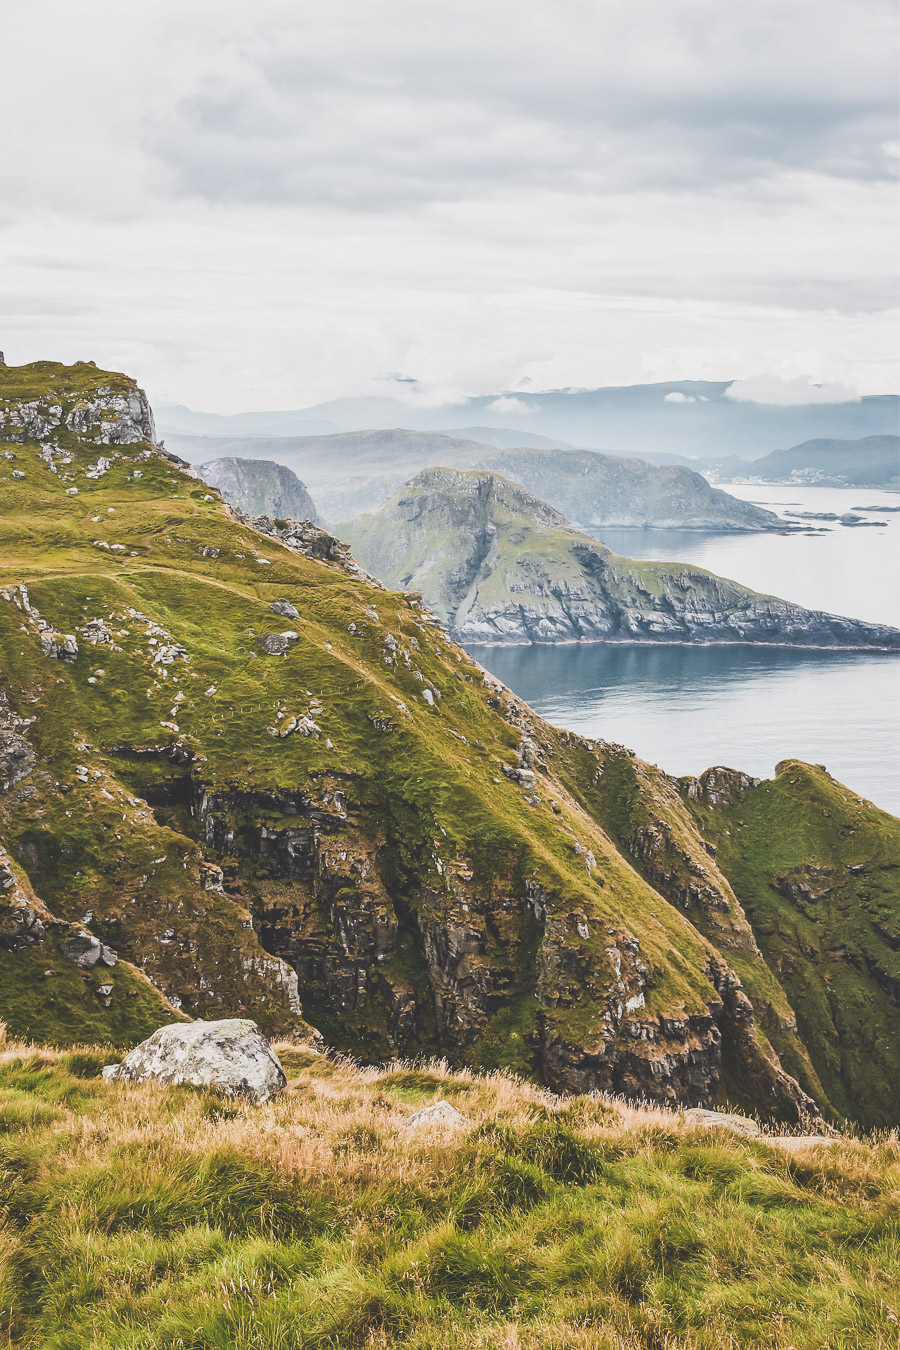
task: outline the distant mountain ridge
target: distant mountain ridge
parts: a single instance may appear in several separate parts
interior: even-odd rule
[[[616,556],[604,545],[572,528],[561,514],[516,483],[492,472],[440,468],[424,470],[375,512],[336,527],[362,566],[386,585],[417,591],[458,641],[480,645],[567,642],[699,642],[900,649],[900,630],[819,613],[755,591],[684,563],[640,562]]]
[[[337,398],[295,411],[244,413],[224,417],[171,406],[156,407],[161,433],[236,435],[251,437],[320,434],[402,426],[415,430],[441,431],[449,425],[518,431],[584,448],[610,450],[620,455],[663,453],[698,458],[733,454],[753,460],[775,449],[820,437],[852,439],[895,432],[900,424],[900,397],[893,395],[866,396],[851,402],[781,406],[743,402],[726,395],[733,381],[684,381],[634,385],[481,395],[438,407],[421,406],[413,399],[388,396]]]
[[[772,481],[823,483],[849,486],[900,487],[900,435],[872,435],[855,441],[824,438],[810,440],[786,450],[775,451],[753,462],[748,468],[750,475]]]

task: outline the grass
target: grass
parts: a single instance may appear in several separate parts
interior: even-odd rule
[[[1,1339],[11,1347],[81,1350],[317,1350],[359,1347],[651,1350],[790,1349],[896,1346],[900,1314],[900,1145],[895,1134],[791,1151],[776,1138],[748,1140],[699,1128],[677,1114],[593,1096],[563,1100],[504,1073],[453,1072],[442,1062],[368,1070],[288,1044],[277,1046],[290,1080],[286,1093],[261,1109],[188,1090],[106,1083],[98,1074],[109,1053],[90,1047],[67,1053],[8,1043],[0,1055],[0,1203],[2,1207]],[[403,1125],[418,1104],[443,1097],[465,1117],[461,1126],[418,1132]]]
[[[894,1030],[900,974],[900,929],[897,904],[897,879],[900,874],[900,839],[895,818],[877,810],[831,778],[824,768],[789,760],[778,766],[776,777],[738,795],[728,806],[711,809],[698,802],[690,804],[707,837],[717,842],[717,860],[734,884],[770,968],[776,972],[796,1015],[800,1037],[809,1051],[824,1089],[837,1111],[868,1126],[893,1124],[896,1118],[895,1084],[900,1076],[900,1043]],[[805,1071],[776,1025],[771,1029],[787,1066],[802,1079]],[[812,868],[813,895],[789,892],[792,880],[804,881]]]

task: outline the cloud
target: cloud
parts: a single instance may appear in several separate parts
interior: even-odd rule
[[[469,393],[515,392],[526,369],[533,389],[742,376],[766,364],[788,379],[804,373],[874,391],[895,387],[897,366],[885,279],[895,271],[894,14],[886,0],[762,0],[742,8],[711,0],[643,0],[637,9],[605,0],[430,0],[335,0],[319,6],[290,0],[166,0],[114,7],[106,0],[30,0],[0,18],[0,118],[18,131],[4,145],[0,224],[2,342],[9,359],[87,356],[128,369],[188,404],[218,408],[305,406],[347,392],[385,395],[376,375],[415,369],[417,382],[388,385],[440,406]]]
[[[686,395],[678,391],[673,391],[668,393],[664,397],[664,401],[668,403],[693,403],[697,401],[695,396]]]
[[[856,390],[840,382],[815,383],[807,376],[787,378],[771,375],[760,375],[732,382],[725,391],[724,396],[735,401],[782,406],[858,402],[861,396]]]
[[[493,411],[501,413],[530,414],[537,411],[537,405],[527,403],[515,397],[504,395],[493,400],[488,406]]]

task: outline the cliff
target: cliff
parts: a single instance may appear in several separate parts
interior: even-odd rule
[[[316,508],[305,486],[289,468],[268,460],[248,460],[230,457],[212,460],[196,466],[198,476],[221,492],[226,501],[253,517],[265,515],[277,519],[309,520],[317,524],[319,518]]]
[[[457,1065],[515,1069],[566,1093],[598,1088],[677,1105],[735,1101],[773,1117],[794,1121],[837,1112],[819,1069],[820,1044],[799,1035],[796,1015],[735,890],[678,784],[616,745],[588,742],[548,726],[455,645],[416,596],[386,591],[369,580],[334,538],[312,524],[255,526],[153,445],[149,408],[134,382],[91,366],[0,368],[3,559],[0,563],[0,658],[6,698],[0,771],[0,828],[8,875],[0,954],[0,1012],[13,1034],[67,1044],[91,1039],[126,1045],[170,1017],[251,1013],[269,1033],[308,1035],[311,1022],[333,1047],[370,1061],[439,1053]],[[898,824],[834,785],[831,829],[852,866],[860,810],[895,849]],[[881,1097],[837,1068],[857,1120],[886,1124]],[[815,865],[817,835],[810,831],[807,861]]]
[[[490,472],[431,468],[418,475],[379,510],[337,527],[363,565],[388,585],[418,590],[458,640],[473,644],[583,641],[744,643],[891,648],[900,647],[900,631],[820,613],[751,590],[684,563],[656,563],[620,558],[599,542],[571,528],[561,514],[514,483]]]

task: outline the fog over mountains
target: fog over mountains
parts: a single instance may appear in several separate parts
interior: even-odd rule
[[[548,448],[504,449],[434,433],[395,428],[305,437],[261,438],[170,437],[169,444],[196,465],[198,474],[221,488],[242,509],[257,513],[287,515],[273,494],[270,459],[285,465],[299,475],[325,519],[334,522],[374,509],[417,472],[426,467],[488,468],[521,482],[574,521],[589,526],[645,527],[732,530],[786,529],[776,515],[712,487],[704,477],[682,463],[653,465],[635,457],[610,456],[595,452]],[[222,463],[233,467],[227,485],[219,477]],[[239,466],[240,483],[234,477],[234,467]],[[212,459],[199,462],[212,451]]]
[[[852,400],[778,404],[745,401],[734,396],[741,386],[729,381],[676,381],[655,384],[482,395],[448,405],[430,406],[427,392],[418,393],[415,382],[402,385],[404,396],[340,398],[294,411],[261,411],[227,415],[197,412],[179,405],[156,405],[159,430],[172,441],[173,434],[239,438],[303,436],[395,427],[434,431],[474,440],[503,436],[502,447],[547,445],[593,449],[643,456],[663,454],[693,458],[736,456],[751,459],[816,438],[849,439],[896,433],[900,427],[900,396],[874,395]]]

